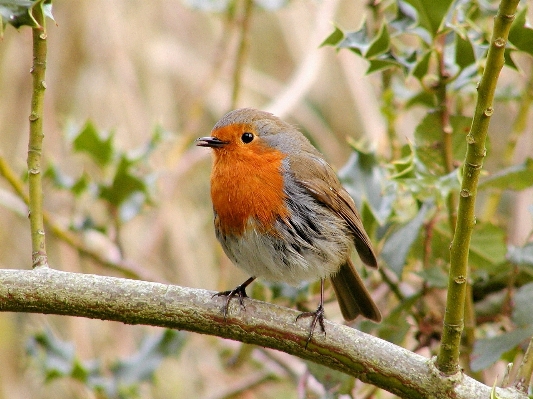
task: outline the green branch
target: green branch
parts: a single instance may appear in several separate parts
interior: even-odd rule
[[[493,105],[494,95],[499,74],[504,64],[504,53],[510,28],[515,15],[519,0],[502,0],[497,14],[495,18],[493,34],[488,52],[486,66],[479,85],[475,112],[470,132],[467,136],[467,150],[459,201],[457,224],[450,251],[450,268],[447,298],[442,340],[437,360],[437,366],[439,370],[448,375],[459,372],[458,361],[461,336],[464,325],[464,306],[466,297],[468,273],[468,254],[472,232],[475,222],[474,210],[479,176],[486,153],[485,146],[489,123],[494,110]]]
[[[47,35],[45,25],[45,18],[41,3],[31,9],[33,16],[39,27],[32,28],[33,40],[33,64],[31,71],[33,78],[33,88],[31,104],[31,112],[29,117],[30,125],[30,130],[27,161],[28,171],[29,197],[29,215],[31,230],[32,254],[32,267],[48,266],[47,261],[43,215],[42,170],[41,166],[43,134],[43,119],[44,95],[46,87],[45,78],[47,47]]]
[[[246,56],[247,56],[249,44],[249,31],[254,2],[251,0],[244,0],[242,15],[240,19],[240,34],[238,47],[235,61],[233,79],[233,85],[231,103],[231,109],[235,109],[237,106],[242,83],[242,74]]]
[[[520,96],[521,99],[518,111],[510,134],[507,139],[507,143],[500,164],[500,169],[510,166],[513,162],[516,147],[519,139],[526,130],[529,117],[530,106],[533,101],[533,74],[531,74]],[[503,190],[499,189],[492,189],[485,203],[483,213],[483,220],[491,221],[496,213],[502,194]]]

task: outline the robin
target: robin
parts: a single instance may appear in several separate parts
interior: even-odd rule
[[[216,236],[227,255],[235,265],[246,271],[251,277],[233,290],[214,294],[227,297],[223,311],[226,319],[230,300],[236,296],[243,307],[247,286],[258,277],[271,281],[297,285],[304,281],[321,281],[320,303],[316,311],[303,313],[296,317],[313,317],[306,345],[310,342],[317,322],[324,333],[324,279],[330,277],[344,318],[349,322],[360,315],[377,322],[381,321],[381,314],[364,285],[350,258],[354,247],[363,262],[370,267],[377,268],[376,256],[353,200],[342,186],[332,168],[314,146],[294,127],[269,113],[249,108],[230,111],[216,123],[209,137],[197,138],[197,146],[213,148],[214,162],[211,177],[211,196],[213,205]]]

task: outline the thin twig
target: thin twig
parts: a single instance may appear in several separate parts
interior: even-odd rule
[[[42,8],[42,1],[30,10],[39,27],[32,28],[33,48],[33,64],[31,71],[33,78],[33,84],[30,117],[29,115],[30,127],[27,162],[28,170],[29,200],[29,215],[31,230],[32,254],[32,268],[48,266],[45,241],[45,234],[43,216],[42,170],[41,165],[42,158],[43,128],[44,95],[46,87],[45,77],[47,49],[47,36],[44,12]]]
[[[240,34],[238,48],[235,60],[233,79],[233,86],[230,109],[235,109],[237,106],[241,88],[242,74],[244,67],[246,58],[248,54],[249,42],[249,30],[251,22],[251,18],[254,4],[253,0],[244,0],[242,15],[240,22]]]
[[[533,73],[530,73],[529,79],[520,96],[521,99],[518,111],[512,127],[512,131],[507,139],[507,142],[500,165],[500,169],[510,166],[513,162],[516,146],[519,139],[526,130],[527,124],[529,117],[530,107],[533,100]],[[491,221],[496,213],[501,197],[503,190],[499,189],[492,189],[484,205],[483,216],[483,220]]]
[[[533,337],[529,343],[528,347],[520,365],[513,385],[516,389],[525,394],[527,394],[529,385],[533,371]]]

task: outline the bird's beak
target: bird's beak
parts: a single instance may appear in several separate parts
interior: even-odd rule
[[[219,148],[223,147],[229,143],[230,142],[224,141],[223,141],[215,137],[201,137],[197,139],[196,140],[196,145],[198,146],[215,148]]]

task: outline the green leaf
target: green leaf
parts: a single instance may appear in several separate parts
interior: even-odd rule
[[[51,179],[55,186],[62,189],[70,189],[74,184],[74,179],[71,177],[65,174],[60,170],[58,166],[51,162],[45,171],[44,176]]]
[[[476,59],[473,46],[468,36],[462,37],[458,34],[455,34],[455,62],[462,70],[472,64],[476,64]]]
[[[505,169],[501,170],[482,180],[479,185],[479,189],[494,188],[514,190],[522,190],[533,186],[533,158],[528,158],[523,163],[509,167]]]
[[[407,145],[409,148],[410,153],[404,157],[392,162],[392,166],[394,167],[395,174],[389,177],[391,180],[396,179],[401,179],[416,178],[415,169],[414,158],[414,154],[410,146]]]
[[[178,356],[186,343],[187,334],[175,330],[167,329],[162,334],[145,337],[142,341],[138,352],[127,359],[118,361],[112,366],[113,375],[119,386],[126,386],[145,381],[151,381],[155,372],[164,358],[171,356]]]
[[[410,177],[406,178],[402,177],[395,177],[400,185],[411,193],[413,197],[420,201],[425,201],[432,200],[437,202],[441,202],[446,199],[450,192],[455,191],[459,191],[460,187],[460,183],[458,175],[458,171],[454,171],[447,175],[441,176],[435,176],[425,173],[421,173],[418,169],[418,165],[415,165],[417,169],[415,169],[415,177]]]
[[[2,36],[3,30],[6,24],[10,24],[16,28],[23,26],[28,26],[32,28],[39,28],[41,27],[34,18],[32,12],[33,8],[37,7],[41,7],[45,16],[53,20],[51,0],[41,0],[37,1],[33,0],[0,0],[0,37]]]
[[[444,167],[443,148],[443,138],[442,121],[438,112],[432,112],[425,117],[416,128],[415,133],[415,153],[416,157],[426,168],[429,173],[437,175],[444,175],[446,172]],[[452,152],[454,160],[463,160],[465,156],[467,147],[466,136],[470,130],[471,118],[459,115],[452,115],[449,120],[452,130]]]
[[[119,207],[123,206],[134,207],[126,210],[126,214],[130,216],[132,208],[139,209],[148,199],[152,180],[150,177],[139,177],[134,173],[133,168],[140,159],[130,159],[124,154],[122,154],[111,185],[101,185],[99,196],[115,207]]]
[[[404,342],[405,338],[412,327],[408,320],[407,315],[411,314],[411,309],[420,299],[420,293],[416,293],[400,302],[384,319],[378,326],[377,329],[379,337],[393,343],[400,345]],[[370,321],[361,321],[361,330],[363,330],[366,324],[373,324],[375,329],[375,323],[371,323]]]
[[[179,355],[186,342],[187,334],[173,330],[166,330],[160,334],[143,338],[137,353],[126,359],[115,361],[111,368],[111,372],[102,369],[99,361],[90,361],[82,362],[75,356],[75,349],[72,343],[60,340],[48,330],[37,334],[28,341],[27,348],[28,354],[37,360],[47,381],[63,377],[73,378],[81,382],[101,396],[112,398],[138,397],[139,384],[146,381],[152,381],[154,373],[164,358]]]
[[[344,35],[344,39],[338,43],[338,48],[347,48],[353,51],[357,54],[363,56],[369,48],[372,38],[368,36],[368,29],[366,19],[362,26],[359,30],[345,33]]]
[[[369,74],[386,69],[394,67],[405,67],[402,63],[397,61],[397,60],[391,53],[387,53],[381,55],[376,58],[368,59],[369,66],[365,73]]]
[[[477,223],[474,227],[470,245],[469,258],[469,263],[474,270],[484,270],[493,271],[495,266],[502,264],[505,261],[507,249],[505,244],[506,234],[504,230],[498,227],[488,223]],[[433,231],[432,252],[435,257],[449,260],[449,246],[453,238],[447,223],[442,222],[436,224]]]
[[[437,106],[436,95],[425,90],[421,90],[421,91],[417,93],[409,99],[406,103],[406,109],[416,105],[420,105],[424,107],[430,108],[434,108]]]
[[[420,81],[421,81],[423,77],[427,74],[429,67],[429,63],[433,52],[432,50],[428,50],[420,57],[411,71],[411,74],[415,77]]]
[[[415,217],[390,235],[385,242],[380,255],[390,268],[395,272],[398,277],[401,277],[408,253],[412,245],[418,236],[426,215],[429,210],[434,206],[428,202],[423,204]]]
[[[113,158],[114,153],[113,140],[113,134],[107,135],[107,138],[99,132],[90,120],[73,139],[73,149],[77,152],[84,152],[90,155],[95,162],[100,166],[104,166],[109,164]]]
[[[508,38],[511,43],[518,49],[531,55],[533,55],[533,29],[527,25],[526,21],[526,17],[528,8],[524,7],[523,9],[518,12],[511,26]]]
[[[512,263],[518,265],[525,265],[533,268],[533,243],[528,243],[522,247],[510,246],[509,247],[507,255],[507,259]]]
[[[321,43],[319,47],[327,46],[328,45],[333,46],[337,46],[341,41],[344,37],[344,33],[337,27],[335,27],[335,30]]]
[[[382,54],[386,53],[390,48],[390,38],[386,23],[384,22],[381,26],[378,33],[371,41],[365,54],[365,58],[370,59]]]
[[[55,337],[51,331],[47,330],[36,334],[30,338],[26,346],[27,353],[37,360],[47,381],[66,376],[70,376],[74,367],[75,355],[74,345],[68,342],[61,341]]]
[[[519,288],[516,292],[513,299],[514,303],[512,318],[513,322],[519,326],[524,326],[528,325],[533,324],[533,313],[531,310],[531,305],[533,302],[533,283],[529,283]]]
[[[434,266],[417,272],[415,273],[422,278],[430,287],[442,288],[446,288],[448,284],[448,276],[440,266]]]
[[[533,334],[533,326],[529,326],[524,328],[520,328],[508,333],[506,333],[496,337],[478,340],[474,345],[473,358],[471,365],[472,371],[479,371],[487,368],[497,361],[507,352],[511,350]]]
[[[339,177],[344,186],[361,210],[363,201],[367,203],[374,217],[382,226],[388,218],[392,211],[392,204],[396,194],[384,190],[385,184],[387,180],[387,172],[381,165],[374,152],[366,151],[360,148],[356,145],[353,145],[353,151],[347,163],[339,172]]]
[[[417,36],[423,40],[423,42],[430,44],[432,40],[427,30],[421,27],[418,23],[418,16],[416,10],[408,2],[402,1],[397,1],[397,14],[394,20],[390,22],[390,26],[398,32],[398,34],[411,34]]]
[[[88,189],[91,185],[91,180],[89,176],[85,173],[83,173],[81,177],[72,185],[70,189],[72,193],[76,196],[80,195]]]
[[[470,256],[469,261],[478,268],[483,269],[485,268],[492,269],[492,266],[505,262],[507,250],[506,241],[507,234],[504,229],[489,223],[480,223],[475,226],[470,245]]]
[[[433,0],[400,0],[399,3],[408,3],[414,8],[417,14],[417,24],[426,30],[433,38],[437,35],[453,1],[451,0],[441,0],[437,1]]]

